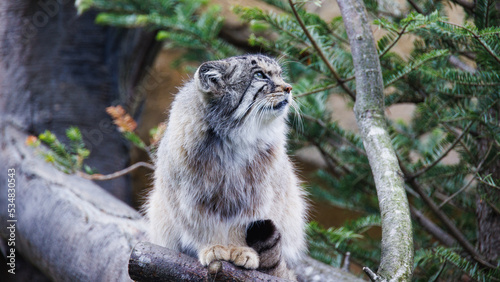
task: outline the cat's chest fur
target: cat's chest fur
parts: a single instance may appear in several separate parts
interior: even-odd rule
[[[209,130],[199,136],[199,141],[189,148],[181,148],[185,155],[185,163],[174,165],[178,167],[185,166],[182,170],[183,178],[189,181],[183,181],[183,189],[187,189],[193,205],[196,209],[205,211],[210,215],[225,220],[237,217],[254,217],[273,196],[274,190],[269,184],[271,175],[279,160],[280,152],[276,144],[267,144],[260,140],[253,144],[242,144],[235,140],[229,140],[218,136],[213,131]]]

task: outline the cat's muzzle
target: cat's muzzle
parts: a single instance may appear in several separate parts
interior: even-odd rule
[[[270,99],[272,104],[272,109],[276,110],[280,110],[284,108],[289,102],[289,95],[291,95],[287,92],[274,92],[276,93],[272,93],[268,94],[268,99]]]

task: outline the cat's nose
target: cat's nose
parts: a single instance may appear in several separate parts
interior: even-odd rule
[[[286,82],[283,87],[284,91],[288,93],[290,93],[292,89],[292,86],[290,84],[286,84]]]

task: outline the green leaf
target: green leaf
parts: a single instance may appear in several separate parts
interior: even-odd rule
[[[129,141],[133,144],[142,149],[146,149],[147,146],[145,144],[140,137],[136,134],[132,132],[123,132],[123,136]]]

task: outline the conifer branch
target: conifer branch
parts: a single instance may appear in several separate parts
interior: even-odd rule
[[[333,131],[329,130],[328,129],[328,128],[324,121],[321,120],[305,114],[302,114],[301,112],[300,116],[305,119],[316,123],[320,126],[327,130],[339,138],[345,143],[349,145],[359,153],[360,155],[367,156],[365,151],[362,150],[357,146],[343,136]]]
[[[430,164],[412,175],[411,175],[407,178],[410,180],[416,178],[420,176],[436,165],[457,145],[473,124],[475,122],[470,122],[462,132],[446,150],[435,160]]]
[[[439,206],[439,208],[443,208],[442,207],[456,196],[466,190],[472,183],[475,178],[476,177],[471,177],[471,178],[464,186],[442,202]],[[474,172],[473,175],[475,175],[479,173],[485,161],[490,153],[493,146],[493,143],[491,143],[490,147],[477,167]]]
[[[488,53],[494,58],[496,62],[500,64],[500,58],[495,53],[481,37],[481,36],[476,33],[470,29],[464,26],[457,24],[445,21],[439,21],[442,23],[457,27],[462,29],[466,31],[472,35]]]
[[[332,89],[338,86],[340,84],[336,83],[328,86],[317,89],[297,95],[294,97],[297,98],[307,96],[309,95],[318,93],[324,91]]]
[[[423,188],[418,181],[414,178],[409,178],[410,174],[407,169],[399,159],[401,169],[405,177],[408,184],[419,194],[421,198],[430,209],[449,231],[451,235],[456,239],[460,246],[472,256],[474,260],[475,260],[482,265],[491,268],[495,268],[495,266],[486,261],[477,251],[474,247],[466,238],[463,234],[447,216],[444,212],[442,212],[439,208],[434,202],[427,194]]]
[[[495,185],[487,182],[482,179],[483,178],[478,177],[477,180],[483,184],[495,189],[499,190],[500,192],[500,186]]]
[[[408,22],[398,34],[397,36],[391,44],[385,48],[385,49],[379,56],[379,58],[381,58],[397,43],[405,33],[408,26],[409,26],[410,22]],[[412,0],[408,0],[410,1]]]
[[[341,163],[341,161],[336,158],[332,155],[325,151],[322,147],[318,142],[312,142],[314,146],[316,146],[325,160],[329,169],[334,173],[336,172],[335,167],[331,164],[333,164],[341,168],[342,171],[346,174],[352,174],[353,172],[351,169]]]
[[[307,92],[299,94],[300,95],[295,96],[295,98],[303,97],[306,96],[320,92],[335,88],[335,87],[339,86],[339,85],[338,81],[337,83],[333,84],[317,89]],[[344,78],[344,82],[350,81],[355,79],[354,75],[350,77],[345,79]]]
[[[333,66],[327,58],[310,33],[304,23],[300,17],[292,0],[288,0],[293,13],[303,31],[322,60],[328,68],[334,77],[347,94],[355,101],[356,99],[356,94],[345,84],[345,80],[341,78]]]

